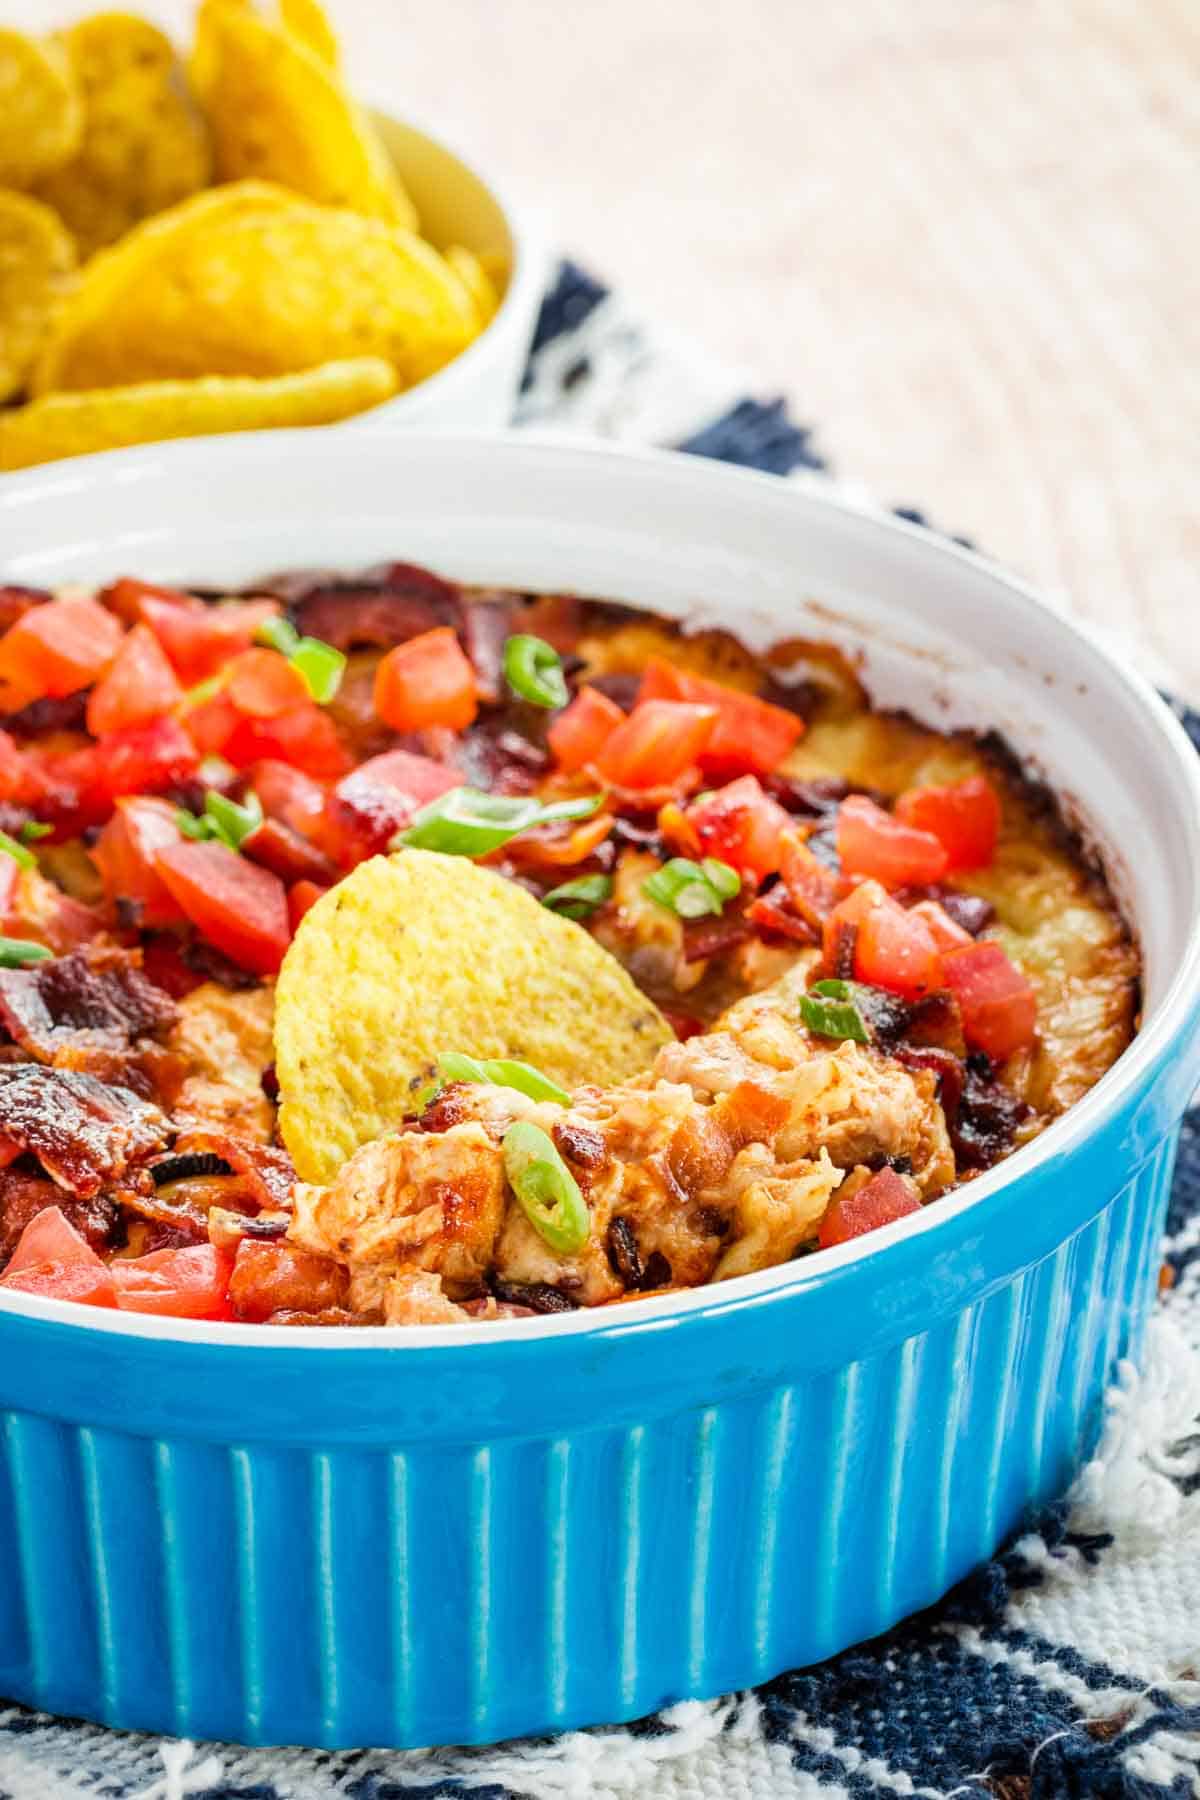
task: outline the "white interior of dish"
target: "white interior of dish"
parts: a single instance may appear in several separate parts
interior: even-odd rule
[[[269,570],[312,564],[349,569],[392,557],[422,562],[457,580],[589,594],[643,604],[694,625],[723,623],[756,647],[784,637],[811,636],[860,653],[872,697],[938,724],[996,728],[1051,781],[1098,850],[1144,951],[1148,1021],[1137,1043],[1085,1101],[1020,1156],[895,1231],[933,1229],[945,1209],[978,1202],[990,1188],[1088,1128],[1185,1014],[1200,989],[1200,772],[1183,732],[1143,682],[1021,586],[982,560],[924,532],[844,504],[820,491],[696,460],[526,438],[419,437],[364,430],[222,439],[87,459],[0,481],[0,579],[45,583],[135,573],[151,580],[242,583]],[[546,1322],[447,1328],[467,1336],[511,1329],[588,1329],[580,1314]],[[714,1295],[704,1289],[646,1305],[672,1317]],[[744,1279],[764,1290],[788,1281],[786,1268]],[[161,1322],[119,1318],[104,1328],[162,1331]],[[255,1327],[205,1327],[237,1341],[253,1341]],[[829,1266],[871,1251],[852,1244],[828,1255]],[[377,1338],[372,1327],[302,1339]],[[428,1335],[418,1330],[387,1334],[413,1344]]]

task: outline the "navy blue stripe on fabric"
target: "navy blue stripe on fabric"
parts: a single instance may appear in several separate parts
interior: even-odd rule
[[[560,264],[554,283],[543,298],[530,347],[530,356],[534,355],[555,339],[577,329],[608,295],[610,290],[573,262],[567,260]]]
[[[821,471],[827,466],[813,446],[811,432],[793,422],[782,397],[766,401],[744,398],[727,413],[674,447],[688,453],[784,476],[800,468]]]

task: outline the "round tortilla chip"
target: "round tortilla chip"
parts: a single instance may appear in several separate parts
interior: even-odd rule
[[[292,29],[232,0],[206,0],[199,13],[191,76],[212,131],[218,180],[258,178],[275,181],[321,204],[345,208],[414,229],[417,215],[375,130],[322,55]]]
[[[612,1083],[642,1072],[673,1033],[621,965],[580,926],[550,911],[515,883],[464,858],[409,849],[364,863],[308,911],[284,959],[276,990],[275,1046],[282,1136],[304,1180],[328,1181],[355,1149],[398,1125],[442,1052],[455,1050],[479,1057],[526,1061],[565,1087]]]
[[[383,359],[359,358],[268,379],[207,377],[189,381],[166,381],[51,396],[0,413],[0,471],[9,471],[76,455],[175,438],[262,429],[332,424],[383,402],[397,391],[394,370]]]
[[[83,128],[83,111],[79,93],[62,47],[54,41],[36,39],[16,30],[0,27],[0,184],[24,188],[68,160],[78,148]]]
[[[332,24],[319,0],[280,0],[280,17],[284,26],[307,45],[327,66],[336,71],[340,66],[340,52],[338,40]]]
[[[468,290],[484,327],[489,323],[499,308],[500,295],[479,258],[464,246],[454,245],[447,248],[444,254],[446,262],[459,276]]]
[[[204,187],[211,176],[211,154],[206,126],[187,89],[180,64],[170,40],[147,20],[113,11],[88,17],[62,34],[60,40],[82,97],[84,118],[81,144],[72,159],[40,183],[37,194],[60,213],[75,235],[84,256],[117,239],[141,220],[174,204]]]
[[[89,265],[71,304],[61,315],[34,376],[36,393],[203,375],[274,375],[354,356],[384,356],[393,364],[404,387],[441,368],[479,333],[480,317],[463,281],[435,250],[414,234],[355,213],[311,204],[273,184],[246,182],[202,196],[150,221]]]
[[[0,189],[0,403],[23,390],[55,310],[66,294],[75,270],[76,254],[72,238],[56,214],[40,202],[25,195]]]

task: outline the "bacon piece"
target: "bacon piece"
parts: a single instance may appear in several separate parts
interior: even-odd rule
[[[262,1323],[280,1312],[319,1315],[331,1309],[343,1309],[348,1298],[350,1281],[348,1269],[336,1261],[280,1243],[258,1242],[246,1238],[240,1243],[228,1291],[231,1302],[239,1319]]]
[[[316,637],[343,651],[359,645],[389,648],[430,629],[445,625],[458,628],[462,616],[458,589],[430,571],[405,563],[396,563],[349,582],[329,581],[318,575],[307,589],[289,593],[296,628],[304,635]],[[267,584],[269,591],[280,592],[281,583]]]
[[[289,884],[303,879],[328,885],[337,878],[337,866],[320,849],[283,822],[272,818],[267,818],[244,838],[240,847],[243,854],[279,876]]]
[[[30,1062],[0,1064],[0,1110],[6,1138],[37,1158],[56,1185],[87,1199],[126,1176],[133,1167],[164,1146],[169,1126],[163,1111],[125,1087],[106,1084],[91,1075]]]
[[[519,795],[532,792],[549,767],[550,758],[546,750],[506,723],[505,713],[481,717],[453,742],[450,755],[464,783],[496,794]]]
[[[503,654],[505,643],[514,630],[514,607],[512,597],[501,593],[474,596],[463,608],[462,634],[465,651],[474,668],[479,699],[488,705],[495,704],[505,698],[503,671]]]
[[[180,1132],[173,1149],[176,1155],[205,1154],[220,1158],[245,1184],[261,1208],[270,1210],[290,1208],[297,1175],[292,1161],[286,1150],[256,1143],[238,1136],[202,1126],[191,1126]]]
[[[171,1076],[160,1044],[175,1023],[176,1008],[166,993],[145,977],[134,954],[114,947],[92,947],[21,968],[0,970],[0,1025],[30,1058],[56,1068],[87,1071],[104,1080],[115,1080],[144,1093]]]
[[[731,912],[723,916],[685,922],[683,937],[683,960],[688,963],[705,960],[736,947],[753,934],[753,926],[748,914]]]
[[[64,1195],[49,1181],[39,1175],[9,1169],[0,1174],[0,1268],[7,1263],[26,1225],[44,1209],[59,1206],[69,1222],[98,1252],[108,1245],[118,1216],[117,1207],[112,1197],[99,1195],[86,1199],[75,1199]]]

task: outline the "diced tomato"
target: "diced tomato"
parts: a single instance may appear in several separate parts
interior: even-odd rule
[[[147,625],[138,623],[124,638],[111,665],[89,695],[86,716],[87,729],[93,736],[100,737],[170,712],[181,696],[181,686],[157,639]]]
[[[166,791],[190,779],[198,765],[198,756],[191,739],[174,718],[158,718],[146,724],[131,726],[107,735],[91,750],[78,753],[81,758],[91,758],[92,785],[111,800],[119,796]]]
[[[145,588],[137,601],[137,611],[156,636],[184,686],[192,686],[223,670],[236,655],[249,648],[259,627],[279,614],[279,605],[273,601],[232,601],[211,605],[189,596],[161,598],[161,590]]]
[[[861,883],[848,898],[840,902],[826,920],[824,936],[826,960],[837,969],[839,939],[844,928],[853,927],[853,975],[857,979],[912,999],[941,985],[941,959],[927,923],[892,899],[878,882],[869,881]]]
[[[395,647],[383,657],[376,672],[374,696],[377,715],[396,730],[406,732],[440,725],[459,732],[474,722],[478,707],[475,671],[450,627],[436,627]]]
[[[631,714],[609,735],[594,765],[601,778],[625,789],[648,790],[672,783],[697,764],[700,754],[714,732],[719,714],[715,706],[651,699],[640,701]]]
[[[293,883],[288,890],[288,907],[291,929],[294,933],[305,914],[328,890],[328,886],[306,879],[301,879]]]
[[[699,798],[686,809],[685,817],[697,840],[700,855],[720,859],[757,883],[781,868],[781,837],[791,820],[783,808],[763,790],[755,775],[747,775]]]
[[[207,1243],[174,1249],[166,1249],[129,1259],[119,1259],[110,1265],[118,1309],[170,1317],[229,1321],[234,1315],[226,1294],[234,1258]]]
[[[9,733],[0,730],[0,800],[18,805],[30,805],[35,803],[44,790],[44,779],[36,762],[22,751]]]
[[[853,1194],[844,1199],[835,1194],[822,1219],[817,1239],[821,1248],[833,1247],[921,1210],[921,1203],[905,1180],[891,1168],[883,1168]]]
[[[255,647],[242,652],[230,663],[224,691],[238,711],[253,718],[273,719],[307,703],[310,698],[308,687],[299,671],[278,651],[263,647]]]
[[[154,928],[182,923],[184,915],[155,867],[157,853],[184,841],[175,820],[175,809],[166,801],[148,796],[120,797],[92,852],[102,874],[107,903],[114,909],[119,901],[133,902],[139,926]]]
[[[243,716],[223,689],[196,704],[187,704],[179,710],[177,716],[202,756],[222,756],[233,733]]]
[[[41,1211],[26,1225],[0,1281],[0,1287],[87,1304],[111,1307],[116,1304],[115,1287],[110,1269],[68,1220],[60,1208],[54,1205]]]
[[[383,850],[396,832],[409,824],[420,807],[463,783],[461,774],[436,760],[398,749],[368,759],[338,784],[331,801],[331,812],[342,838],[342,860],[350,864]]]
[[[604,744],[613,731],[624,722],[626,715],[619,705],[596,688],[584,685],[567,707],[554,718],[547,731],[547,740],[560,768],[573,773],[597,759]]]
[[[891,887],[927,884],[939,880],[947,867],[947,855],[939,840],[929,832],[905,824],[862,795],[850,795],[839,807],[837,821],[837,847],[842,866],[847,873],[877,880]]]
[[[260,824],[243,838],[240,847],[241,853],[255,862],[279,875],[288,884],[302,880],[316,881],[327,886],[337,878],[337,868],[333,861],[313,843],[277,819],[265,818]]]
[[[804,734],[805,722],[793,712],[728,686],[684,671],[660,658],[653,658],[646,664],[638,700],[665,699],[717,706],[719,713],[717,726],[698,759],[705,774],[727,777],[741,773],[766,774],[774,771]]]
[[[0,852],[0,933],[7,929],[8,917],[16,897],[20,868],[16,859]]]
[[[95,600],[85,597],[58,600],[29,609],[0,639],[0,679],[10,683],[29,699],[66,696],[90,685],[112,660],[124,635],[119,621]]]
[[[271,719],[239,716],[220,753],[238,768],[246,768],[265,759],[281,759],[316,779],[335,779],[345,773],[350,761],[329,714],[311,700]]]
[[[310,841],[323,846],[328,830],[326,817],[327,799],[326,789],[309,775],[280,760],[268,758],[254,764],[249,781],[267,817],[276,819]]]
[[[202,604],[197,598],[178,589],[148,583],[134,578],[122,577],[101,591],[100,598],[104,605],[127,625],[133,625],[143,617],[142,602],[147,598],[169,603],[194,610]]]
[[[237,1317],[260,1323],[279,1310],[317,1312],[345,1304],[348,1287],[348,1274],[341,1264],[281,1242],[274,1243],[243,1239],[238,1246],[229,1292]]]
[[[966,1041],[997,1062],[1032,1043],[1036,1032],[1037,1002],[1033,988],[997,942],[984,940],[947,953],[943,959],[943,980],[958,999]]]
[[[184,842],[160,852],[155,866],[180,907],[199,932],[232,960],[260,976],[276,973],[291,936],[286,891],[279,877],[250,862],[220,842]]]
[[[805,920],[819,931],[839,900],[842,884],[837,874],[820,861],[808,846],[801,833],[793,829],[782,833],[780,851],[783,882],[793,906]]]
[[[990,782],[983,776],[973,776],[955,784],[912,789],[900,796],[895,806],[895,816],[905,824],[935,836],[947,853],[947,869],[951,871],[974,869],[987,866],[993,860],[1001,819],[1000,801]]]
[[[955,921],[937,901],[926,900],[909,908],[910,913],[924,920],[929,928],[939,951],[943,952],[971,945],[975,941],[970,933]]]

